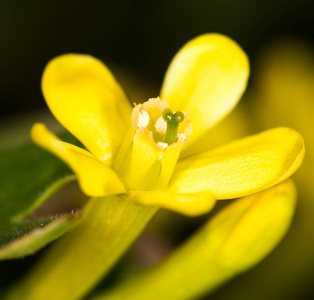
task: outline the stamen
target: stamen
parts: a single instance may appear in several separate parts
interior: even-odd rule
[[[167,122],[167,128],[164,142],[169,145],[174,144],[177,140],[177,135],[179,123],[181,123],[184,119],[184,115],[183,113],[179,111],[173,114],[171,110],[169,109],[165,109],[162,114],[163,119]]]

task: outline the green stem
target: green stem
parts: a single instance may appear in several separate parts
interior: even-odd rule
[[[85,295],[97,284],[101,277],[105,275],[142,231],[146,225],[156,212],[156,208],[141,206],[128,199],[126,195],[116,195],[103,198],[95,198],[90,200],[84,210],[84,219],[78,226],[67,234],[55,244],[28,276],[24,277],[23,281],[12,289],[6,299],[15,300],[54,299],[63,300],[80,299]]]

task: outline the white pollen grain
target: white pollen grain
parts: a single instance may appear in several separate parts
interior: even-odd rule
[[[167,126],[167,122],[163,119],[162,115],[161,117],[159,117],[155,124],[156,131],[162,135],[165,135],[166,134]]]
[[[146,111],[142,110],[139,113],[137,127],[139,128],[143,127],[145,128],[149,123],[150,119],[149,115]]]
[[[162,149],[164,149],[168,147],[168,144],[167,143],[159,142],[158,141],[157,146],[160,147]]]
[[[177,140],[181,142],[184,142],[187,138],[186,134],[182,133],[178,133],[177,136]]]

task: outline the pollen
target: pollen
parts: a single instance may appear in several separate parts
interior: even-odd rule
[[[165,149],[169,146],[168,145],[167,143],[159,142],[158,141],[157,146],[160,147],[161,149]]]
[[[141,110],[139,113],[137,125],[137,128],[141,128],[142,127],[146,128],[149,123],[150,119],[149,115],[145,110]]]
[[[165,135],[166,133],[167,127],[167,123],[163,118],[161,115],[160,119],[159,117],[155,124],[156,131],[160,133],[161,135]]]

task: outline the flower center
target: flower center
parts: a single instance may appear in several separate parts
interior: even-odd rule
[[[189,119],[189,115],[187,113],[179,111],[173,113],[166,101],[163,101],[158,98],[151,98],[147,102],[135,106],[132,116],[132,120],[134,129],[142,132],[148,135],[155,144],[161,149],[165,149],[169,146],[177,142],[184,143],[192,132]]]
[[[168,103],[157,98],[152,98],[142,104],[135,105],[132,115],[132,120],[133,130],[126,136],[117,156],[114,162],[113,168],[128,190],[140,190],[162,189],[167,187],[183,146],[192,132],[189,119],[190,117],[188,113],[178,111],[174,113],[171,111]]]

